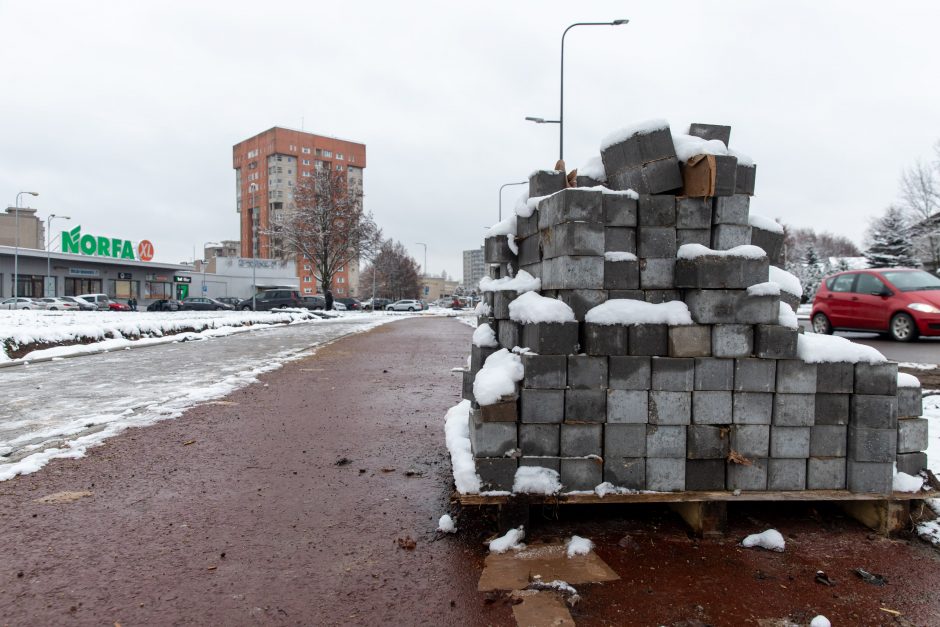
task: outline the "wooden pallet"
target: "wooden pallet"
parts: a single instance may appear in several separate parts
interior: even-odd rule
[[[909,524],[911,503],[930,498],[940,498],[940,491],[934,490],[928,492],[880,494],[855,493],[845,490],[808,490],[804,491],[758,491],[734,493],[727,491],[671,492],[613,494],[602,497],[592,493],[581,494],[539,495],[504,495],[454,494],[452,500],[465,506],[497,506],[499,513],[500,527],[508,528],[527,518],[529,505],[582,505],[664,503],[682,516],[696,534],[702,536],[723,535],[727,522],[727,503],[732,502],[807,502],[820,501],[837,502],[850,515],[880,534],[888,535],[906,528]]]

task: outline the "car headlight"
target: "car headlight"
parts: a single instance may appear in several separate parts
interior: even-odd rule
[[[912,309],[912,310],[924,313],[940,314],[940,309],[932,305],[924,303],[913,303],[908,305],[908,308]]]

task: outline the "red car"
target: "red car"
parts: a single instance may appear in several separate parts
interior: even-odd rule
[[[896,341],[911,341],[920,336],[940,336],[940,278],[921,270],[901,268],[890,268],[843,272],[824,278],[815,296],[811,318],[813,329],[816,333],[830,334],[836,329],[880,332],[889,334]]]
[[[114,301],[110,301],[108,307],[109,311],[130,311],[130,307],[126,304]]]

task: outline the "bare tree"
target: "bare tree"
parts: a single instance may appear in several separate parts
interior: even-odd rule
[[[940,267],[940,221],[936,218],[940,205],[940,181],[937,174],[940,169],[940,160],[932,164],[919,160],[902,174],[900,182],[901,205],[912,226],[910,234],[914,245],[915,254],[929,267],[935,269]],[[940,142],[934,147],[940,157]]]
[[[411,299],[418,299],[421,288],[418,265],[416,261],[407,251],[402,243],[389,239],[383,242],[378,252],[372,260],[372,264],[361,272],[360,285],[364,286],[363,281],[371,281],[374,272],[377,296],[397,300],[406,298]]]
[[[325,168],[314,172],[314,176],[302,178],[294,189],[292,201],[287,210],[274,215],[271,228],[267,233],[275,239],[287,254],[311,260],[314,266],[315,274],[323,294],[331,288],[334,275],[344,267],[371,253],[379,243],[381,234],[371,214],[363,211],[361,190],[349,186],[344,172],[333,172]]]
[[[854,243],[845,236],[833,234],[828,232],[817,233],[811,228],[795,228],[780,222],[784,228],[785,260],[791,263],[800,263],[809,254],[809,249],[813,249],[815,255],[824,260],[830,257],[858,257],[863,254]]]

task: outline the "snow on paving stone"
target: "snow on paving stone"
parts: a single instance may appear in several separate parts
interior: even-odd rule
[[[768,277],[770,281],[778,284],[782,290],[793,296],[802,297],[803,293],[802,285],[799,279],[791,273],[778,267],[771,265],[769,268]]]
[[[785,548],[785,542],[783,536],[776,529],[769,529],[761,533],[749,535],[742,541],[741,545],[746,548],[750,548],[757,547],[778,552],[783,552]]]
[[[897,387],[903,387],[920,388],[921,386],[919,379],[913,375],[907,373],[899,372],[897,376]]]
[[[472,338],[472,345],[479,347],[496,347],[499,345],[494,331],[488,323],[483,324],[478,326],[474,332]]]
[[[489,356],[483,366],[477,373],[474,379],[473,388],[474,396],[478,404],[482,406],[495,404],[503,397],[510,396],[516,393],[516,383],[522,380],[525,372],[519,356],[504,348]]]
[[[587,160],[585,164],[578,168],[577,172],[579,176],[585,176],[601,182],[607,182],[607,175],[600,155],[595,155]]]
[[[594,547],[594,543],[589,539],[574,535],[566,542],[566,549],[567,557],[571,558],[582,555],[587,555]]]
[[[509,550],[519,550],[526,547],[521,541],[525,535],[523,526],[514,529],[510,529],[505,535],[493,540],[489,544],[489,551],[493,553],[504,553]]]
[[[462,494],[478,494],[482,485],[481,479],[477,473],[475,463],[473,458],[469,436],[469,418],[471,404],[469,400],[464,400],[449,410],[445,416],[445,440],[447,448],[450,454],[456,490]]]
[[[893,490],[897,492],[913,493],[918,492],[924,487],[924,479],[919,476],[914,476],[898,471],[895,463],[894,465]]]
[[[602,152],[608,148],[623,141],[635,135],[643,135],[652,133],[658,130],[668,129],[669,125],[667,121],[663,119],[652,119],[635,123],[621,128],[606,135],[601,142],[600,149]]]
[[[790,306],[783,302],[779,302],[778,324],[787,328],[794,329],[799,329],[799,322],[797,314],[790,308]]]
[[[518,217],[530,218],[537,204],[529,205],[529,194],[527,188],[517,199],[514,208],[514,212]]]
[[[673,134],[672,138],[676,153],[679,161],[684,163],[698,155],[714,155],[723,156],[728,155],[728,149],[724,142],[718,139],[707,140],[703,138],[695,136],[682,134]]]
[[[520,466],[515,473],[512,492],[517,493],[552,495],[560,492],[562,488],[559,473],[553,469],[536,466]]]
[[[489,228],[486,237],[491,237],[500,235],[513,236],[516,234],[516,227],[517,223],[516,216],[510,214],[504,219],[490,227]]]
[[[728,154],[737,158],[738,164],[744,166],[751,167],[755,165],[753,158],[748,155],[733,148],[728,148]]]
[[[633,253],[622,251],[612,251],[608,252],[605,252],[604,256],[606,261],[614,262],[633,261],[637,261],[638,257]]]
[[[780,234],[784,234],[783,226],[774,220],[768,217],[750,212],[748,218],[749,224],[753,227],[763,230]]]
[[[807,333],[798,335],[798,343],[797,352],[800,359],[808,363],[848,362],[855,363],[869,363],[873,364],[888,361],[878,350],[868,346],[854,343],[844,337]]]
[[[750,296],[779,296],[781,290],[778,283],[767,281],[769,282],[760,283],[752,285],[747,288],[747,294]]]
[[[676,255],[677,259],[695,259],[701,257],[734,257],[752,259],[762,259],[766,257],[766,252],[760,247],[753,245],[742,245],[725,250],[716,250],[697,243],[680,245]]]
[[[809,627],[831,627],[831,623],[825,616],[821,615],[817,615],[810,621]]]
[[[613,299],[599,305],[588,311],[585,317],[585,322],[604,325],[666,324],[671,326],[688,325],[694,324],[687,306],[683,301],[673,301],[655,304],[631,299]]]
[[[456,527],[453,520],[449,514],[445,514],[440,517],[438,524],[438,531],[445,533],[456,533]]]
[[[565,303],[559,300],[542,296],[534,291],[529,291],[513,300],[509,305],[510,320],[524,324],[539,323],[558,323],[571,322],[576,320],[573,310]]]
[[[533,276],[524,270],[519,270],[515,277],[503,277],[499,279],[493,279],[489,277],[482,277],[479,283],[479,287],[481,291],[515,291],[520,294],[526,292],[539,291],[541,288],[541,280]]]

